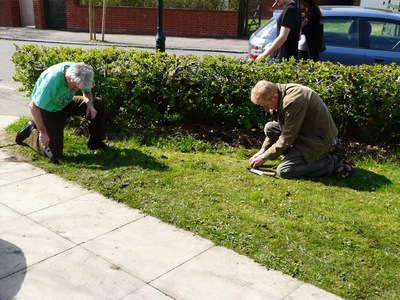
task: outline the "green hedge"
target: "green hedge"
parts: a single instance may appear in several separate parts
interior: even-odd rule
[[[115,112],[112,125],[117,130],[124,128],[128,133],[138,122],[150,125],[165,122],[220,123],[248,128],[255,127],[262,128],[267,119],[261,107],[252,104],[249,98],[250,90],[258,80],[264,79],[274,82],[285,83],[294,82],[306,85],[315,90],[327,104],[340,130],[341,137],[382,144],[387,143],[398,143],[400,139],[397,131],[400,126],[400,68],[396,65],[378,65],[354,67],[344,66],[327,62],[315,63],[311,61],[272,63],[262,63],[224,56],[205,56],[186,55],[180,56],[129,49],[112,48],[84,50],[80,48],[58,47],[46,47],[34,45],[16,46],[16,51],[13,56],[12,60],[16,66],[15,80],[22,83],[21,91],[32,92],[35,82],[43,70],[52,65],[64,61],[83,61],[93,66],[95,73],[95,84],[94,93],[105,101],[108,111]]]

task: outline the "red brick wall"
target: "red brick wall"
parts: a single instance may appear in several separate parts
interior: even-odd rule
[[[195,10],[173,9],[164,9],[163,14],[163,29],[165,34],[171,36],[215,37],[236,37],[238,26],[238,11],[217,11]],[[151,35],[155,35],[157,31],[157,8],[152,8],[107,7],[106,12],[106,23],[105,25],[106,33],[121,33]],[[79,6],[79,0],[65,0],[67,31],[89,31],[89,25],[88,6]],[[17,27],[22,26],[20,13],[19,0],[0,0],[0,26],[4,26]],[[33,0],[35,24],[35,27],[39,29],[46,29],[44,0]],[[96,7],[96,27],[98,32],[101,32],[102,14],[102,7]]]
[[[196,36],[206,36],[237,37],[238,21],[238,11],[217,11],[195,10],[188,10],[168,9],[164,11],[164,30],[167,35]]]
[[[0,26],[13,27],[17,27],[22,26],[21,19],[20,11],[19,0],[0,0]]]
[[[45,18],[44,1],[42,0],[33,0],[34,15],[35,23],[35,27],[39,29],[44,29],[46,28],[45,23]]]
[[[195,10],[173,9],[163,9],[163,30],[166,35],[175,36],[216,37],[236,37],[238,25],[238,11],[217,11]],[[157,8],[152,8],[107,7],[106,12],[106,20],[105,27],[106,33],[121,33],[151,35],[156,34],[157,30]],[[87,6],[80,6],[78,1],[66,1],[67,27],[67,31],[89,31],[89,15]],[[102,22],[102,7],[96,7],[96,28],[100,33]]]
[[[163,14],[164,19],[163,28],[166,35],[173,36],[216,37],[236,37],[238,26],[238,11],[215,11],[195,10],[173,9],[164,9]],[[106,23],[105,27],[107,33],[127,33],[148,35],[156,34],[157,20],[157,9],[145,8],[107,7],[106,14]],[[89,31],[88,18],[88,6],[79,6],[79,0],[66,0],[67,31]],[[19,4],[19,0],[0,0],[0,26],[12,26],[17,27],[22,25],[21,20]],[[35,28],[44,29],[46,28],[44,8],[44,0],[33,0],[35,16]],[[263,0],[262,5],[262,18],[270,18],[274,9],[272,5],[276,0]],[[315,0],[319,5],[336,3],[352,5],[360,1],[358,0]],[[102,7],[96,7],[97,29],[100,33],[101,27]]]

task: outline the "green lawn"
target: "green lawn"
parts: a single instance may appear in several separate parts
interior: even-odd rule
[[[354,158],[355,166],[352,178],[341,178],[333,177],[314,180],[287,180],[277,177],[258,176],[247,171],[249,157],[258,150],[222,148],[215,150],[211,146],[187,136],[169,137],[136,137],[129,140],[115,141],[112,150],[94,153],[86,149],[86,138],[67,130],[65,145],[65,161],[59,165],[53,165],[26,147],[12,146],[16,150],[40,167],[86,187],[162,220],[200,235],[216,243],[252,258],[267,268],[281,271],[347,299],[398,299],[400,292],[400,223],[400,171],[398,165],[391,163],[378,164],[372,160],[361,160]],[[26,120],[22,120],[9,128],[11,141]]]

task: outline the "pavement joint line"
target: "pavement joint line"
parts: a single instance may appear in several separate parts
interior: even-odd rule
[[[118,230],[127,226],[131,224],[133,224],[149,216],[148,214],[142,213],[144,215],[139,218],[132,220],[113,229],[106,232],[100,234],[88,240],[77,243],[73,242],[76,244],[80,246],[81,246],[102,236]],[[85,194],[78,197],[77,198],[68,200],[61,203],[65,203],[68,201],[73,201],[81,197],[83,197],[93,192],[94,191],[88,190],[90,192],[87,194]],[[117,203],[116,201],[112,200],[110,201]],[[130,209],[134,209],[127,206],[125,207],[128,207]],[[91,252],[90,250],[85,248],[87,250]],[[58,234],[57,232],[54,233]]]
[[[2,280],[14,275],[15,274],[28,270],[28,268],[32,268],[32,267],[41,263],[49,260],[64,253],[73,249],[76,248],[80,247],[79,245],[67,239],[69,242],[73,243],[73,246],[72,246],[67,249],[63,250],[45,258],[38,261],[30,265],[26,265],[26,267],[22,269],[11,273],[4,277],[0,277],[0,280]]]
[[[52,174],[45,171],[43,169],[37,168],[39,169],[44,172],[33,176],[21,179],[17,181],[15,181],[1,185],[1,187],[11,185],[16,183],[20,183],[25,181],[28,180],[45,175],[50,174],[50,175]],[[26,163],[32,166],[33,166],[31,163],[18,161],[14,161],[9,158],[4,158],[3,161],[19,163]],[[16,212],[22,216],[27,216],[32,213],[42,210],[46,208],[44,208],[34,211],[31,212],[27,214],[21,214],[20,212],[16,211]],[[9,208],[15,211],[14,209],[6,205]],[[4,205],[6,204],[1,203]]]
[[[212,245],[206,249],[191,257],[181,263],[177,265],[173,268],[162,274],[161,274],[155,278],[148,282],[145,283],[151,285],[151,283],[168,274],[184,265],[198,257],[211,250],[217,247],[218,247],[215,243],[211,241],[212,243]],[[195,236],[197,236],[196,234]]]
[[[96,253],[91,250],[84,247],[84,243],[82,243],[78,245],[75,246],[85,251],[89,252],[93,255],[97,257],[98,259],[102,260],[108,264],[110,265],[110,267],[115,269],[116,270],[122,271],[131,276],[142,282],[145,285],[151,285],[145,281],[141,278],[134,274],[127,268],[126,269],[123,265],[117,264],[106,258]],[[160,290],[159,291],[165,294],[166,293]],[[76,248],[74,247],[69,250]],[[154,288],[158,290],[158,289],[152,286]]]

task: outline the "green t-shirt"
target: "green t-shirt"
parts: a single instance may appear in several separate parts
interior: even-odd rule
[[[45,70],[40,76],[36,83],[33,91],[31,97],[32,100],[38,107],[47,111],[53,112],[60,111],[66,107],[72,100],[75,94],[75,91],[69,88],[65,79],[64,74],[64,69],[74,64],[74,62],[64,62],[52,66]]]

